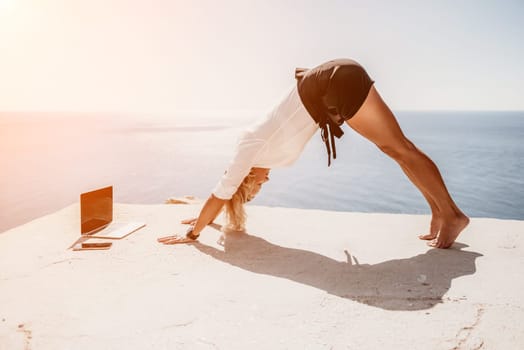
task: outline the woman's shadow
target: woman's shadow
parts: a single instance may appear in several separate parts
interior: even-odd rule
[[[385,261],[377,264],[358,264],[358,260],[346,251],[347,261],[338,261],[314,252],[275,245],[259,237],[246,233],[228,233],[227,238],[222,241],[224,251],[198,242],[193,245],[198,250],[214,258],[251,272],[283,278],[323,290],[330,294],[388,310],[417,310],[428,309],[443,301],[443,296],[450,289],[451,281],[455,278],[472,274],[476,271],[475,259],[483,254],[460,250],[468,245],[455,243],[451,250],[431,249],[424,253],[410,258]],[[213,224],[213,228],[220,229],[219,225]]]

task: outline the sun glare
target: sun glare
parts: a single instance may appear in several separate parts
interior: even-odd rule
[[[14,10],[14,6],[16,2],[16,0],[0,0],[0,18],[2,18],[2,20],[9,19],[10,15],[11,15],[13,10]]]
[[[3,8],[7,8],[13,5],[15,1],[16,0],[0,0],[0,10],[5,9]]]

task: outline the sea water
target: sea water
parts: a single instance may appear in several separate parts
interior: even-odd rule
[[[76,202],[80,193],[107,185],[114,185],[115,202],[152,204],[163,203],[168,197],[188,195],[206,198],[228,165],[239,133],[254,118],[223,118],[175,116],[166,117],[142,116],[138,118],[119,115],[38,114],[2,113],[0,119],[0,232]],[[405,135],[437,164],[450,193],[459,207],[469,216],[524,220],[524,112],[395,112]],[[314,135],[299,159],[292,167],[271,170],[270,180],[252,203],[258,205],[319,209],[341,211],[424,214],[431,212],[423,197],[409,181],[398,165],[376,147],[345,125],[345,136],[336,140],[337,158],[328,169],[326,151],[318,133]]]

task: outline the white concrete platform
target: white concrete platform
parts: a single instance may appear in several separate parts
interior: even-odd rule
[[[217,243],[221,235],[218,225],[206,227],[198,244],[167,246],[157,243],[156,238],[185,230],[179,220],[197,215],[200,205],[134,205],[118,204],[115,209],[118,220],[141,220],[148,223],[146,227],[119,241],[108,251],[74,251],[67,249],[79,236],[79,207],[75,205],[0,234],[0,350],[35,349],[417,349],[524,349],[524,222],[475,218],[450,250],[431,249],[415,237],[427,229],[430,217],[421,215],[365,214],[249,206],[248,234],[229,234],[223,246]]]

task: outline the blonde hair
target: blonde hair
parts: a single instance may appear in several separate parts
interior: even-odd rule
[[[256,177],[251,171],[244,179],[231,199],[226,202],[224,210],[226,215],[226,222],[225,231],[245,231],[245,224],[247,216],[245,211],[244,204],[252,199],[252,191],[256,184]]]

